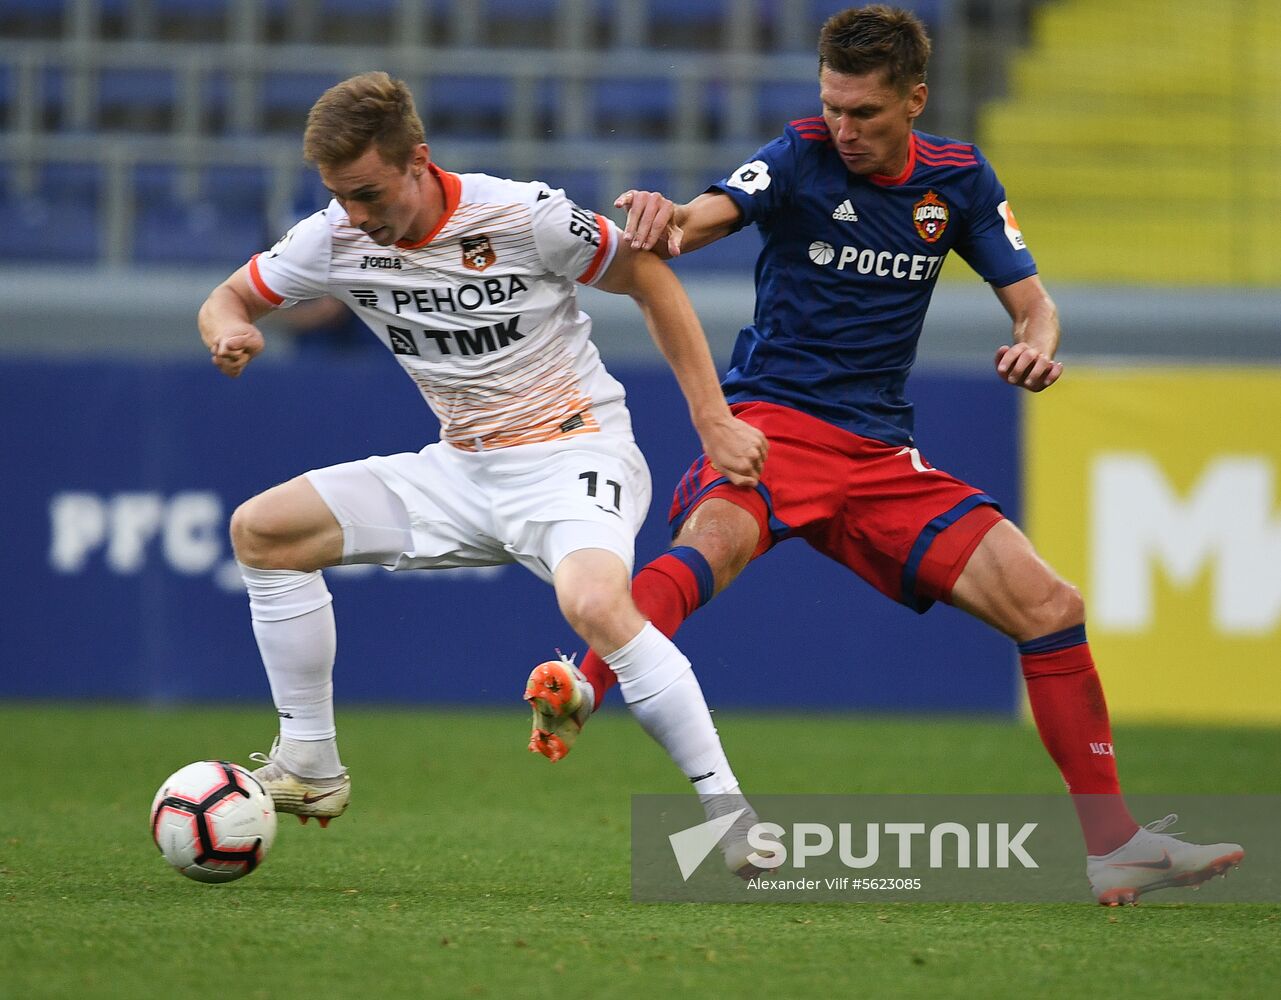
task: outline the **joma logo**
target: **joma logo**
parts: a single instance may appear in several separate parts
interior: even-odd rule
[[[398,270],[402,269],[402,260],[398,257],[379,257],[363,256],[360,269],[394,269]]]

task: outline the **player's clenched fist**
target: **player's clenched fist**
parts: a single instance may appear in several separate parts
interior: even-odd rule
[[[676,206],[671,200],[657,192],[630,190],[617,197],[615,207],[627,209],[628,213],[623,235],[625,240],[630,240],[633,249],[652,250],[665,235],[668,255],[674,257],[680,254],[683,232],[676,220]]]
[[[210,348],[212,362],[223,374],[233,378],[238,377],[251,360],[261,352],[265,346],[262,334],[256,327],[247,324],[216,337]]]
[[[1063,365],[1030,345],[1025,343],[997,348],[995,360],[997,373],[1005,381],[1033,392],[1040,392],[1055,383],[1062,373]]]
[[[730,416],[727,420],[719,421],[709,427],[700,429],[704,452],[713,466],[735,485],[753,487],[759,482],[768,450],[768,441],[762,432],[738,418]]]

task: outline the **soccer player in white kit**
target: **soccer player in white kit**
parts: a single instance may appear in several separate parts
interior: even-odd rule
[[[625,244],[614,224],[542,184],[447,173],[432,162],[409,90],[383,73],[367,73],[338,84],[320,97],[309,114],[303,149],[335,199],[215,288],[199,311],[199,331],[221,373],[236,378],[265,345],[255,321],[274,308],[330,293],[348,304],[387,346],[440,420],[441,439],[416,453],[380,456],[308,472],[246,501],[232,514],[231,537],[248,591],[253,627],[280,719],[280,736],[256,773],[281,810],[326,823],[347,808],[351,782],[338,754],[332,697],[335,625],[323,567],[368,562],[395,570],[519,564],[553,584],[564,618],[590,647],[609,660],[631,712],[691,780],[710,816],[744,804],[688,660],[638,612],[629,594],[634,540],[650,503],[650,474],[632,436],[623,388],[604,369],[575,296],[574,281],[632,296],[680,385],[707,455],[735,483],[755,485],[767,452],[763,434],[732,416],[725,402],[701,327],[676,277],[658,257]],[[740,868],[747,848],[723,846],[730,868]],[[562,727],[572,715],[560,704],[548,709]]]

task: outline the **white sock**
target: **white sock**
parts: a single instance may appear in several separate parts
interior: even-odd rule
[[[687,660],[677,647],[648,621],[641,632],[624,646],[604,658],[619,678],[620,691],[632,714],[649,735],[665,749],[676,764],[690,780],[709,814],[713,814],[717,797],[739,792],[738,784],[722,748],[699,685]]]
[[[337,750],[333,703],[332,675],[336,649],[336,633],[331,596],[319,571],[306,573],[289,570],[266,570],[240,565],[248,591],[253,629],[280,720],[280,741],[275,758],[290,771],[302,777],[331,777],[343,771]]]

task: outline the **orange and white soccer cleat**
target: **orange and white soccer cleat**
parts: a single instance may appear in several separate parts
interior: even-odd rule
[[[532,715],[532,731],[528,749],[556,762],[568,754],[594,707],[594,695],[591,685],[570,659],[562,654],[558,660],[547,661],[536,666],[528,677],[524,698],[530,704]]]
[[[1130,840],[1107,855],[1087,857],[1087,875],[1093,892],[1100,905],[1113,906],[1137,903],[1140,895],[1159,889],[1173,887],[1196,887],[1217,875],[1226,877],[1227,871],[1239,865],[1245,853],[1240,844],[1222,843],[1207,845],[1191,844],[1161,832],[1177,821],[1177,814],[1171,814],[1138,830]]]

